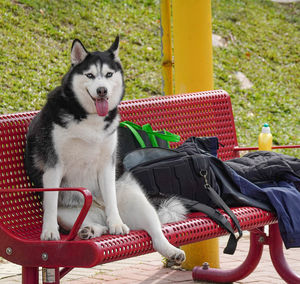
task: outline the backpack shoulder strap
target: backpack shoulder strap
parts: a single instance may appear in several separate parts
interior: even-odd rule
[[[218,210],[199,202],[180,197],[184,204],[189,210],[201,212],[205,214],[211,219],[216,222],[219,226],[225,229],[229,232],[230,236],[226,246],[224,250],[224,253],[228,254],[232,254],[235,252],[237,244],[238,239],[235,236],[235,232],[227,218],[222,215]]]
[[[225,202],[209,184],[207,180],[207,172],[205,169],[204,171],[200,171],[200,175],[204,177],[205,183],[205,187],[207,191],[210,198],[222,209],[227,213],[233,222],[237,230],[239,235],[237,239],[234,234],[230,234],[232,235],[230,237],[235,239],[236,241],[235,243],[237,244],[237,242],[242,236],[243,235],[239,222],[236,217],[235,215]],[[229,254],[233,254],[235,249],[236,249],[236,244],[235,247],[227,247],[224,249],[224,253]]]
[[[208,155],[193,155],[192,158],[196,171],[198,171],[198,174],[204,178],[204,186],[207,191],[207,193],[210,198],[217,206],[225,211],[231,219],[238,232],[238,237],[236,238],[234,234],[231,233],[230,236],[231,241],[229,240],[231,245],[229,245],[224,249],[224,253],[229,254],[233,254],[236,248],[237,242],[242,236],[242,230],[241,230],[239,222],[234,214],[218,193],[216,192],[208,182],[207,176],[210,163],[210,156]],[[235,241],[235,246],[234,244]]]

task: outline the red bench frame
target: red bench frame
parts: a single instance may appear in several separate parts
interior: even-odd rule
[[[39,267],[47,268],[47,272],[55,276],[55,283],[59,283],[59,279],[75,267],[92,267],[96,265],[153,252],[151,240],[148,234],[144,231],[131,231],[127,236],[106,235],[93,239],[84,241],[77,238],[77,232],[92,202],[90,191],[81,188],[59,189],[36,189],[32,188],[23,166],[23,158],[25,142],[25,134],[31,120],[37,112],[23,113],[0,116],[0,256],[12,262],[22,266],[22,284],[34,284],[39,282],[38,271]],[[224,147],[220,147],[218,154],[221,159],[225,160],[238,157],[236,147],[238,146],[230,98],[226,92],[220,90],[191,94],[135,100],[123,102],[119,108],[122,120],[129,120],[142,125],[149,122],[155,130],[165,129],[178,134],[182,136],[181,142],[170,144],[175,147],[191,136],[217,136]],[[290,270],[283,256],[282,247],[276,216],[272,213],[253,207],[232,208],[237,217],[243,230],[247,230],[251,232],[249,253],[246,259],[238,268],[231,270],[194,268],[192,277],[196,280],[205,280],[219,282],[231,282],[239,280],[250,274],[258,264],[262,253],[263,245],[269,245],[272,261],[276,269],[283,279],[289,283],[300,283],[300,277]],[[85,203],[75,225],[69,235],[61,235],[61,241],[41,241],[40,236],[42,225],[42,210],[41,203],[35,192],[47,190],[78,190],[85,196]],[[193,213],[187,220],[163,226],[163,232],[170,242],[176,246],[187,244],[226,235],[228,233],[202,213]],[[264,233],[262,228],[270,224],[269,237]]]

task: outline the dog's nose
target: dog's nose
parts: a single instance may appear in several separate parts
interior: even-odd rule
[[[97,87],[96,93],[97,91],[97,95],[101,97],[105,97],[106,96],[108,91],[106,87],[99,87],[98,89]]]

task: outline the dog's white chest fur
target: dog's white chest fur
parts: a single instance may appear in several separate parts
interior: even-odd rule
[[[88,118],[78,122],[70,121],[66,128],[56,125],[55,126],[53,132],[54,147],[59,158],[58,164],[62,169],[63,176],[61,186],[64,187],[84,187],[90,190],[95,197],[100,197],[99,180],[101,173],[100,171],[110,166],[113,173],[114,169],[112,161],[117,142],[117,133],[116,131],[112,133],[112,125],[106,130],[104,130],[106,123],[103,118],[96,115],[89,115]],[[60,199],[64,199],[63,203],[69,203],[64,193]],[[117,118],[113,124],[119,123]]]

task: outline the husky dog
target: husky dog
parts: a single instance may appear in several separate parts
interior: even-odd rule
[[[63,78],[61,85],[48,94],[47,101],[45,105],[32,121],[28,129],[25,156],[25,167],[30,178],[36,187],[52,188],[65,187],[86,187],[93,195],[93,204],[80,229],[78,234],[81,239],[88,239],[108,233],[113,234],[128,234],[130,229],[135,230],[146,230],[152,238],[154,248],[165,257],[179,263],[185,259],[184,252],[170,244],[164,236],[161,229],[161,223],[174,222],[185,218],[186,210],[179,200],[173,198],[165,201],[158,211],[146,197],[137,181],[129,173],[125,173],[116,181],[117,133],[119,122],[118,106],[124,95],[124,83],[122,66],[118,56],[119,44],[119,37],[117,37],[109,49],[103,52],[88,52],[79,40],[74,40],[71,50],[71,65],[70,69]],[[41,240],[58,240],[60,236],[58,226],[65,230],[71,230],[83,204],[83,196],[77,191],[53,191],[43,193],[43,205],[44,213]]]

